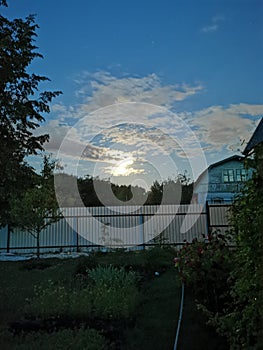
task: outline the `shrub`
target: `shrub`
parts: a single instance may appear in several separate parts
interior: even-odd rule
[[[94,284],[92,289],[93,299],[93,306],[95,315],[105,318],[117,319],[118,318],[132,318],[136,310],[138,303],[139,296],[137,286],[136,288],[137,280],[137,276],[133,271],[126,272],[123,267],[119,269],[110,265],[105,267],[100,266],[90,271],[89,276]]]
[[[231,350],[248,349],[263,349],[263,331],[262,327],[263,319],[263,260],[262,256],[263,238],[262,232],[263,222],[263,144],[256,146],[255,157],[251,161],[255,171],[252,179],[247,182],[240,195],[236,197],[232,207],[232,215],[233,233],[236,244],[235,250],[230,254],[230,250],[218,240],[219,236],[215,239],[213,238],[207,245],[203,242],[194,241],[191,245],[186,245],[179,253],[175,261],[179,267],[182,279],[191,287],[198,298],[200,308],[205,312],[209,319],[209,323],[214,326],[219,333],[227,338]]]
[[[229,282],[231,262],[230,256],[231,252],[225,243],[224,237],[217,233],[209,236],[209,241],[207,242],[194,239],[192,243],[186,243],[184,247],[178,252],[178,255],[175,261],[179,268],[181,279],[186,285],[190,287],[199,303],[212,312],[221,312],[226,303],[230,301],[229,288],[226,283]]]
[[[137,280],[137,276],[134,271],[133,273],[132,271],[127,272],[122,268],[112,267],[114,266],[111,265],[107,266],[99,266],[89,271],[89,276],[96,286],[103,286],[115,288],[119,288],[132,286],[136,284]]]
[[[231,349],[263,349],[263,330],[262,326],[263,322],[263,260],[262,256],[263,240],[262,230],[263,224],[263,144],[256,146],[254,157],[251,161],[255,171],[252,179],[247,182],[241,194],[237,196],[233,204],[232,211],[232,219],[235,230],[235,235],[237,247],[232,266],[231,277],[233,281],[230,292],[233,299],[232,305],[226,309],[223,315],[217,315],[212,321],[219,331],[227,337],[229,341]]]

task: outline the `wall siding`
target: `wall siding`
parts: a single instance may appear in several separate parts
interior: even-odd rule
[[[205,200],[212,202],[217,199],[221,198],[225,202],[232,201],[234,196],[239,193],[243,185],[243,182],[237,182],[235,177],[235,182],[224,182],[223,177],[223,171],[231,169],[234,170],[234,176],[236,176],[236,170],[240,169],[244,169],[244,165],[242,161],[233,160],[218,165],[208,170],[208,175],[203,177],[200,181],[196,186],[194,192],[197,198],[197,203],[204,203]],[[248,173],[248,178],[251,178],[253,170],[249,168]],[[207,197],[205,196],[207,187],[208,188]]]

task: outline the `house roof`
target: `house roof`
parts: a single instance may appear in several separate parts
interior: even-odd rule
[[[248,143],[243,152],[243,154],[248,155],[258,144],[263,143],[263,118],[261,118],[261,120],[258,125]]]
[[[213,169],[213,168],[228,162],[236,160],[238,161],[242,161],[245,157],[237,155],[234,155],[229,157],[212,164],[206,169],[201,173],[195,182],[195,185],[197,185],[205,174],[210,170]]]

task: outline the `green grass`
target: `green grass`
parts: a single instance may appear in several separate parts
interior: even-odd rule
[[[170,270],[161,276],[156,278],[152,281],[147,283],[144,287],[142,293],[143,294],[142,301],[135,327],[126,333],[127,339],[127,344],[125,349],[130,350],[141,349],[146,350],[150,349],[159,350],[169,350],[173,348],[177,323],[180,300],[180,284],[175,270]]]
[[[190,291],[185,288],[185,294],[183,314],[178,345],[178,350],[197,350],[201,349],[206,350],[228,350],[229,346],[227,345],[226,340],[218,335],[213,328],[206,326],[206,321],[204,317],[201,312],[197,310],[194,299]]]

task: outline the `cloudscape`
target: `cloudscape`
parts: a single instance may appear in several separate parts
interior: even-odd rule
[[[48,132],[51,140],[45,146],[46,151],[59,158],[66,171],[81,176],[88,174],[111,178],[124,184],[142,177],[149,184],[155,177],[168,178],[186,171],[195,179],[206,166],[219,160],[241,152],[255,129],[263,113],[262,91],[263,87],[262,3],[258,1],[198,1],[190,0],[183,2],[167,0],[150,2],[146,1],[125,2],[118,0],[110,2],[100,0],[95,2],[81,0],[60,3],[49,0],[42,2],[27,0],[22,2],[11,1],[7,9],[2,10],[9,18],[25,16],[34,12],[40,27],[35,43],[45,58],[34,63],[32,69],[48,76],[52,80],[48,87],[64,91],[62,95],[52,102],[50,115],[45,116],[46,122],[39,128],[38,133]]]

